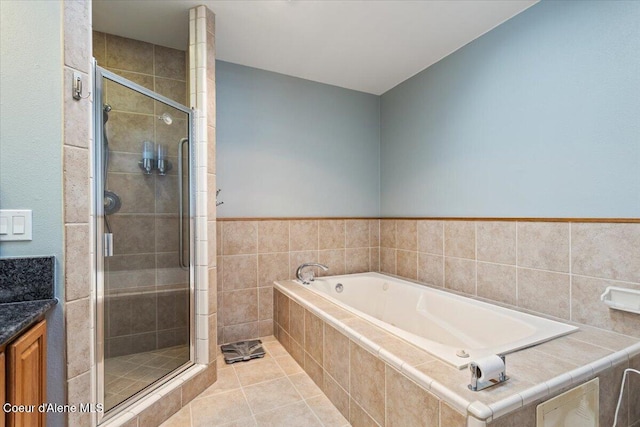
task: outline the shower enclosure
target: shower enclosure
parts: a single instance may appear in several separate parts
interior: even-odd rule
[[[94,109],[95,138],[94,155],[97,309],[97,343],[98,402],[104,405],[105,416],[114,413],[194,363],[194,244],[192,220],[194,208],[192,185],[192,110],[178,103],[103,68],[95,66]]]

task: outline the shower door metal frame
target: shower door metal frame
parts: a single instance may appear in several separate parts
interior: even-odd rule
[[[102,172],[104,165],[103,151],[104,123],[102,118],[103,108],[103,78],[168,105],[186,114],[188,119],[188,172],[189,210],[188,218],[189,226],[189,361],[150,385],[114,407],[108,413],[98,412],[98,424],[120,413],[122,409],[129,406],[169,380],[195,364],[195,318],[196,278],[195,271],[196,247],[195,242],[196,182],[195,146],[194,142],[195,132],[194,123],[195,111],[168,98],[124,78],[99,66],[94,59],[92,63],[94,83],[93,99],[94,103],[93,122],[94,131],[93,160],[94,204],[92,208],[95,228],[95,255],[96,277],[95,322],[96,327],[95,342],[96,388],[96,402],[104,407],[104,366],[105,362],[104,351],[104,277],[104,238],[105,234],[104,217],[104,176]],[[183,150],[183,144],[178,140],[179,149]],[[183,253],[179,254],[182,263]]]

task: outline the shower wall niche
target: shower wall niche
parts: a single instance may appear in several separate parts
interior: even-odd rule
[[[181,139],[186,137],[187,119],[185,114],[151,98],[127,89],[113,82],[107,82],[104,89],[104,100],[110,109],[104,117],[109,150],[105,190],[114,192],[120,200],[120,209],[107,216],[107,226],[113,234],[113,256],[104,258],[104,357],[112,358],[189,344],[189,253],[180,253],[179,228],[179,206],[178,151]],[[187,104],[186,52],[104,33],[93,32],[93,52],[99,66],[184,105]],[[173,167],[163,175],[156,169],[147,175],[139,165],[143,152],[144,141],[166,147],[168,160]],[[188,221],[183,221],[183,236],[189,236]],[[183,193],[183,202],[188,205],[187,195]]]

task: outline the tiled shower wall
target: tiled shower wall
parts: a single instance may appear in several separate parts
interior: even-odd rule
[[[95,353],[95,319],[93,315],[96,295],[93,286],[91,256],[94,244],[90,225],[94,218],[90,216],[92,196],[90,191],[91,159],[89,148],[93,141],[91,132],[92,98],[76,101],[71,98],[72,71],[79,71],[85,88],[90,88],[92,46],[91,21],[91,2],[87,0],[64,1],[64,74],[65,78],[64,103],[64,179],[63,183],[65,238],[64,284],[65,338],[66,384],[66,403],[74,405],[97,401],[96,368],[94,358],[86,356]],[[146,400],[154,402],[145,408],[139,407],[124,413],[115,422],[119,421],[124,425],[159,425],[214,382],[217,376],[215,355],[216,291],[207,289],[215,280],[215,244],[208,251],[214,262],[209,263],[207,257],[196,259],[196,266],[208,271],[195,283],[200,301],[207,302],[196,307],[196,314],[205,318],[204,329],[200,319],[196,318],[196,338],[201,344],[205,358],[196,353],[196,362],[206,367],[194,376],[187,370],[183,382],[165,394],[154,393]],[[193,68],[200,68],[205,72],[207,86],[198,88],[198,94],[204,95],[202,102],[192,103],[202,115],[198,120],[207,130],[198,137],[199,148],[205,152],[198,158],[215,183],[215,15],[204,6],[199,6],[196,20],[196,8],[190,10],[190,23],[192,27],[205,29],[205,40],[190,38],[190,43],[203,45],[193,59]],[[47,423],[53,425],[68,425],[89,426],[97,424],[96,413],[48,414]],[[106,50],[101,52],[100,43],[101,35],[97,33],[96,50],[93,54],[102,66],[106,64]],[[215,224],[215,202],[203,217],[208,224]],[[206,186],[197,186],[203,190],[196,198],[207,206]],[[154,90],[167,95],[160,83]],[[207,255],[207,245],[199,253]],[[203,330],[205,337],[198,336]],[[50,343],[49,347],[55,349],[55,345]],[[216,226],[208,228],[214,232]],[[208,339],[210,329],[212,340]]]
[[[221,343],[271,334],[272,328],[272,281],[293,278],[297,266],[303,262],[320,260],[332,268],[327,274],[354,273],[364,271],[380,271],[487,299],[629,335],[640,336],[640,316],[610,309],[599,300],[607,285],[640,290],[640,223],[597,223],[529,221],[390,220],[260,220],[254,221],[218,220],[218,336]],[[365,235],[368,228],[368,243]]]
[[[105,345],[105,357],[113,357],[186,343],[188,339],[188,273],[180,268],[178,261],[178,199],[177,150],[180,139],[188,136],[186,114],[108,81],[105,88],[105,102],[113,106],[105,126],[110,149],[107,188],[121,196],[122,206],[119,212],[107,217],[114,236],[114,256],[105,259]],[[187,104],[186,52],[104,33],[93,32],[93,50],[98,64],[117,74],[182,104]],[[164,176],[155,173],[145,176],[137,165],[141,157],[143,141],[151,141],[168,146],[168,159],[174,167]],[[174,122],[169,126],[157,118],[165,112],[172,116]]]
[[[324,275],[333,275],[371,271],[377,271],[379,267],[379,221],[375,219],[289,220],[279,220],[233,221],[218,220],[217,230],[218,278],[218,342],[223,343],[273,334],[273,281],[294,278],[296,268],[304,262],[318,262],[326,264],[331,269]]]
[[[640,337],[640,315],[610,309],[600,301],[600,296],[608,285],[640,290],[640,223],[522,222],[511,221],[401,220],[380,220],[380,271],[389,273],[495,301],[629,335]]]

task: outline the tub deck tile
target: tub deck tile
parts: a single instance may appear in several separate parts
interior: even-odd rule
[[[605,348],[582,341],[574,339],[570,335],[558,338],[541,344],[536,346],[536,350],[550,355],[556,357],[562,358],[568,362],[578,365],[585,365],[600,359],[608,355],[613,353],[613,351]]]
[[[416,384],[440,399],[440,418],[443,407],[454,410],[463,419],[467,413],[477,417],[487,414],[483,419],[498,420],[498,424],[509,421],[513,412],[522,407],[526,409],[552,395],[560,393],[610,368],[620,361],[628,361],[631,356],[640,357],[639,339],[581,325],[577,332],[530,348],[507,354],[506,361],[508,381],[479,392],[473,392],[468,389],[470,374],[468,369],[460,370],[451,366],[367,321],[343,309],[294,283],[279,286],[288,297],[296,300],[308,310],[351,340],[350,387],[354,388],[354,382],[359,376],[354,376],[354,351],[376,358],[381,363],[386,363],[387,369],[394,368]],[[367,425],[383,425],[386,420],[381,417],[380,409],[370,393],[364,393],[365,387],[361,380],[357,385],[360,395],[351,390],[349,409],[349,418],[352,423]]]
[[[493,413],[493,417],[496,418],[507,414],[523,406],[523,400],[520,394],[516,394],[508,397],[504,399],[498,401],[490,405],[490,408]]]
[[[579,325],[580,330],[569,335],[572,339],[582,341],[614,351],[619,351],[638,343],[639,339],[624,335],[599,329],[584,325]]]
[[[521,397],[523,402],[523,406],[527,405],[548,395],[549,393],[549,389],[546,383],[542,383],[534,386],[519,393]]]
[[[534,349],[529,349],[506,355],[507,374],[512,377],[516,377],[534,384],[538,384],[544,382],[564,373],[566,373],[578,367],[578,365],[565,360],[560,359]]]
[[[435,361],[416,366],[416,369],[423,374],[425,374],[450,391],[468,402],[479,401],[489,405],[509,397],[536,385],[521,376],[516,371],[509,369],[509,363],[507,360],[507,374],[511,378],[505,382],[484,390],[476,392],[469,390],[468,385],[470,382],[471,376],[468,369],[459,370],[439,361]],[[431,388],[434,393],[439,394],[432,383]]]
[[[402,340],[391,335],[387,335],[375,340],[379,345],[406,363],[410,364],[412,366],[416,366],[423,363],[436,360],[433,356]]]
[[[344,320],[344,324],[349,328],[355,332],[354,337],[351,338],[360,338],[360,336],[366,336],[368,339],[375,340],[378,338],[383,338],[391,335],[382,329],[360,318],[356,317],[352,317]]]

